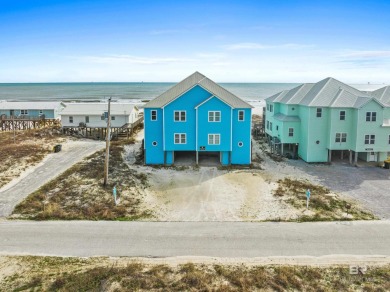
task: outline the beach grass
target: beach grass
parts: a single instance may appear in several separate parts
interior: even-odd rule
[[[374,215],[360,206],[355,202],[342,198],[338,195],[333,193],[327,188],[323,186],[314,184],[306,180],[301,180],[289,178],[285,178],[278,181],[278,186],[273,194],[288,204],[299,210],[303,210],[303,214],[295,221],[305,222],[310,221],[327,221],[350,220],[371,220],[376,219]],[[306,210],[306,190],[310,189],[311,193],[309,204],[309,210]]]
[[[129,168],[122,156],[123,149],[126,144],[134,143],[134,139],[115,141],[111,142],[110,151],[109,176],[109,182],[107,186],[103,186],[104,172],[104,164],[105,154],[104,150],[96,152],[73,166],[53,180],[47,183],[30,195],[15,207],[11,218],[39,220],[137,220],[143,218],[148,218],[152,216],[150,212],[141,208],[141,198],[136,186],[147,186],[147,176]],[[117,199],[120,203],[116,205],[113,196],[113,187],[115,186],[117,190]],[[134,137],[140,128],[133,132]]]
[[[8,274],[2,278],[2,288],[6,291],[147,291],[390,291],[390,266],[368,266],[365,275],[351,275],[347,265],[318,267],[310,266],[266,265],[226,264],[196,264],[192,263],[178,264],[145,263],[127,258],[115,260],[107,258],[71,258],[49,257],[16,256],[0,258],[1,263],[6,263]]]
[[[25,130],[24,131],[8,132],[0,132],[0,188],[18,176],[26,169],[42,161],[45,156],[52,151],[53,146],[64,141],[65,137],[62,135],[59,126],[45,128]]]

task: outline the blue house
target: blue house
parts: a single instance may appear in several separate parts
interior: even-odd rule
[[[252,106],[198,72],[191,75],[162,94],[149,102],[144,107],[144,121],[145,131],[144,150],[146,164],[164,164],[169,165],[174,164],[176,155],[186,154],[194,158],[197,165],[200,156],[213,153],[218,155],[219,161],[222,165],[238,164],[247,165],[251,163],[251,112]]]
[[[60,111],[66,106],[61,102],[41,102],[37,101],[21,102],[16,102],[0,101],[0,116],[8,117],[23,118],[29,119],[30,118],[36,118],[45,117],[45,119],[58,119]]]

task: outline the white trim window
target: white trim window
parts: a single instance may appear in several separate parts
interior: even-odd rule
[[[186,111],[174,111],[174,121],[177,122],[186,122]]]
[[[289,128],[289,132],[288,135],[289,137],[293,137],[294,135],[294,128]]]
[[[20,110],[20,114],[23,115],[28,115],[28,110],[24,109],[25,110]]]
[[[174,144],[186,144],[186,133],[175,133],[174,136]]]
[[[239,110],[238,113],[238,121],[244,121],[245,118],[245,114],[244,110]]]
[[[366,145],[375,144],[375,135],[365,135],[365,142],[364,142]]]
[[[322,108],[317,108],[316,111],[316,116],[317,118],[321,118],[322,116]]]
[[[211,145],[220,145],[220,134],[208,134],[208,144]]]
[[[157,121],[157,110],[151,110],[151,121]]]
[[[85,123],[89,123],[90,121],[89,116],[85,116]]]
[[[73,123],[73,116],[69,116],[69,123]]]
[[[336,133],[335,138],[335,142],[338,143],[345,143],[347,140],[347,133]]]
[[[343,121],[345,120],[346,116],[346,111],[342,110],[343,111],[340,111],[339,115],[339,119]]]
[[[221,112],[219,111],[209,111],[208,114],[208,122],[220,122],[221,120]]]
[[[376,117],[377,113],[375,112],[366,112],[366,121],[369,122],[374,122],[376,121]]]

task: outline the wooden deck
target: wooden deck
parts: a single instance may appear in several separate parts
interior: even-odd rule
[[[2,115],[0,118],[0,131],[26,130],[33,129],[41,128],[51,126],[60,126],[60,121],[56,119],[47,119],[43,116],[39,117],[23,116],[10,116]]]

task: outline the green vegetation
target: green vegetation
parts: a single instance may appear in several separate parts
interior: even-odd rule
[[[141,209],[141,195],[135,186],[139,185],[147,186],[147,176],[129,168],[122,156],[125,144],[134,143],[134,139],[111,142],[109,171],[110,175],[109,180],[109,186],[103,187],[105,151],[100,151],[88,157],[83,161],[75,165],[53,180],[43,186],[38,190],[31,194],[16,207],[11,218],[16,218],[40,220],[132,220],[151,217],[151,213],[147,210]],[[113,199],[112,190],[115,185],[117,192],[117,197],[120,202],[117,206]],[[136,131],[132,134],[135,135]]]
[[[309,208],[315,214],[301,216],[297,221],[321,221],[344,220],[370,220],[375,219],[375,216],[359,207],[356,203],[346,201],[335,194],[332,194],[330,190],[322,186],[313,184],[308,181],[296,180],[287,178],[278,181],[278,187],[274,192],[274,196],[280,197],[284,201],[289,204],[298,209],[306,210],[306,190],[310,188],[311,194]]]
[[[115,261],[104,258],[76,259],[48,257],[8,257],[8,268],[16,267],[14,273],[3,279],[0,290],[9,291],[148,291],[306,291],[390,291],[390,266],[370,267],[364,275],[349,275],[349,266],[323,267],[297,266],[248,266],[243,264],[237,265],[209,265],[188,263],[176,266],[135,262],[130,259],[122,258]]]

